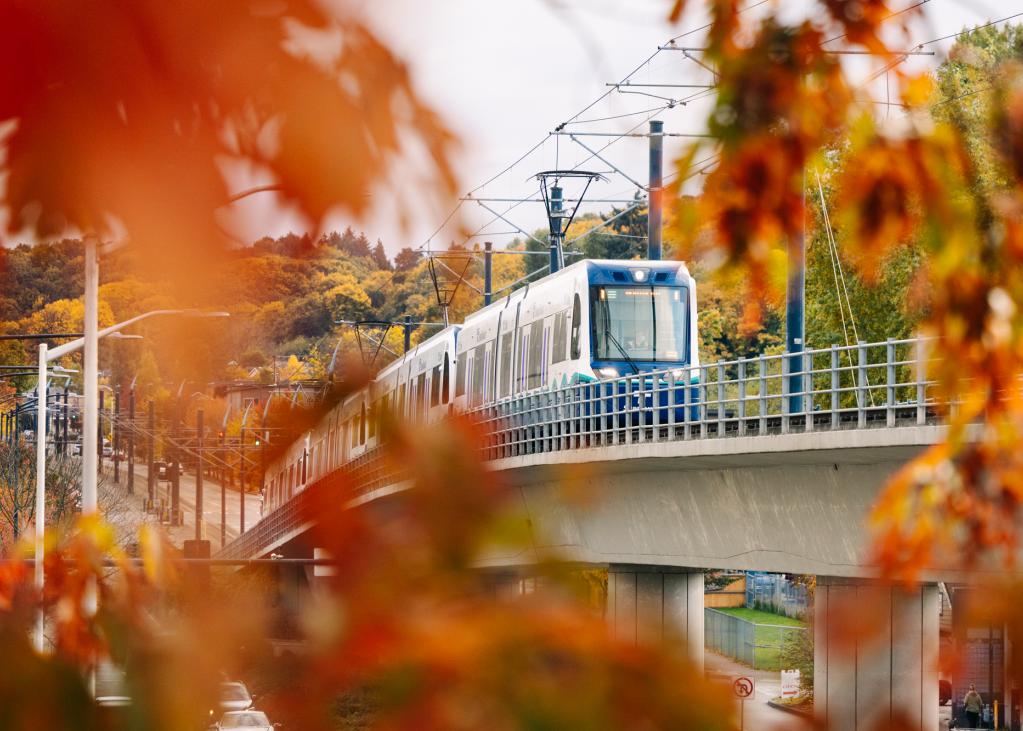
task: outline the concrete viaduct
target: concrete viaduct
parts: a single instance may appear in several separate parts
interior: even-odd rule
[[[957,578],[936,566],[914,590],[892,589],[874,582],[875,570],[867,564],[866,518],[889,477],[910,459],[943,438],[918,367],[889,343],[861,347],[857,366],[816,369],[810,350],[800,411],[789,410],[792,394],[785,389],[793,370],[780,360],[779,387],[771,396],[763,358],[753,360],[761,368],[705,366],[698,394],[639,377],[626,385],[575,385],[524,403],[510,403],[480,414],[495,434],[484,449],[491,465],[519,490],[538,550],[553,550],[566,559],[609,569],[606,617],[616,636],[634,640],[651,623],[666,641],[685,643],[694,662],[703,665],[703,570],[709,568],[812,574],[819,578],[815,604],[815,709],[831,729],[867,729],[897,708],[923,729],[938,728],[939,581]],[[285,504],[220,553],[225,557],[314,554],[303,538],[310,525],[295,506]],[[850,605],[869,604],[883,623],[878,640],[851,653],[837,651]],[[528,571],[535,555],[493,553],[484,557],[481,567],[511,576]],[[386,500],[410,486],[409,480],[376,478],[350,509]],[[564,499],[559,485],[569,473],[601,498],[588,508]],[[885,357],[874,363],[867,355],[877,346]],[[833,367],[840,359],[831,348],[826,360]],[[871,367],[886,375],[870,379]]]

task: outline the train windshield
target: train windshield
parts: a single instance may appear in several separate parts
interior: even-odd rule
[[[665,362],[685,362],[688,354],[687,341],[687,319],[688,299],[685,287],[642,285],[601,286],[593,288],[593,326],[594,360],[621,360]]]

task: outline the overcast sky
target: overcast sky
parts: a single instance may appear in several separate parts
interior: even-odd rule
[[[704,3],[692,0],[686,17],[675,27],[665,21],[670,0],[380,0],[364,0],[361,11],[409,64],[423,96],[440,109],[465,145],[457,167],[465,192],[499,172],[547,135],[558,123],[567,120],[606,91],[605,83],[620,81],[668,39],[704,23]],[[922,8],[926,14],[909,32],[914,44],[1023,10],[1023,0],[929,0]],[[576,165],[589,153],[566,138],[549,142],[511,171],[476,194],[497,197],[523,197],[535,188],[530,176],[541,170]],[[413,211],[408,230],[401,230],[391,197],[377,195],[374,215],[361,225],[372,238],[381,238],[391,253],[406,245],[419,246],[431,235],[449,211]],[[632,79],[645,83],[708,84],[709,74],[678,52],[661,52]],[[626,139],[610,147],[603,156],[638,182],[646,178],[646,139]],[[612,94],[578,118],[593,119],[652,109],[665,102],[636,94]],[[658,114],[668,132],[700,132],[708,108],[697,101]],[[631,198],[637,186],[618,174],[590,189],[590,197]],[[544,224],[541,204],[529,203],[513,208],[506,218],[529,231]],[[578,125],[571,128],[596,132],[624,131],[646,120],[643,115]],[[473,230],[494,217],[476,203],[462,205],[460,219]],[[485,230],[499,246],[511,239],[511,226],[500,220]],[[912,66],[935,66],[951,41],[928,46],[939,55],[912,59]],[[676,99],[700,90],[644,87],[636,89]],[[290,221],[276,215],[264,223],[270,233],[285,233]],[[785,13],[799,15],[807,6],[805,0],[781,1]],[[458,233],[449,227],[432,240],[441,249]],[[666,146],[668,159],[675,157],[687,141],[671,140]],[[610,166],[593,159],[583,167],[608,173]],[[679,44],[699,46],[700,33],[680,39]],[[580,139],[594,149],[608,141],[593,137]],[[884,95],[883,78],[871,89],[875,97]],[[611,204],[599,204],[583,210],[607,210]],[[868,67],[862,62],[856,71],[865,75]],[[502,212],[511,204],[492,204]]]
[[[464,191],[471,191],[510,164],[555,129],[607,91],[607,82],[618,82],[639,66],[634,83],[708,84],[711,75],[679,52],[660,52],[649,64],[641,65],[667,40],[705,23],[705,2],[690,0],[686,17],[673,27],[666,20],[671,0],[349,0],[408,64],[421,95],[438,109],[464,144],[455,166]],[[576,166],[607,173],[610,181],[593,185],[588,198],[630,199],[647,176],[647,139],[622,139],[601,153],[606,161],[591,159],[581,147],[564,137],[548,138],[536,152],[475,195],[520,198],[537,191],[532,177],[537,171]],[[387,192],[373,191],[373,212],[362,222],[336,215],[326,222],[326,229],[352,226],[383,242],[391,255],[404,246],[420,246],[432,235],[457,201],[430,210],[414,205],[400,207]],[[646,114],[635,114],[664,105],[665,101],[635,92],[680,99],[701,89],[638,87],[627,93],[613,92],[580,116],[570,130],[606,133],[646,128]],[[927,0],[922,7],[925,16],[910,29],[911,45],[955,32],[962,28],[1023,11],[1023,0]],[[468,243],[492,239],[498,247],[512,240],[515,226],[529,230],[544,226],[543,204],[489,203],[512,223],[499,220],[486,227],[495,217],[475,203],[467,203],[433,239],[433,248],[445,248],[452,239],[462,240],[455,224],[483,231]],[[234,207],[229,224],[242,241],[301,230],[304,223],[263,196],[254,196]],[[708,102],[693,101],[656,114],[669,133],[700,133]],[[906,67],[935,67],[952,42],[929,45],[939,56],[911,59]],[[805,0],[777,0],[785,16],[800,16],[810,4]],[[681,150],[690,140],[666,140],[666,174]],[[580,140],[597,151],[609,139],[581,136]],[[678,45],[700,46],[701,32],[680,38]],[[852,59],[861,77],[869,73],[868,59]],[[883,77],[870,89],[874,97],[884,97]],[[397,168],[391,177],[399,181],[412,179],[406,170]],[[606,211],[612,204],[598,202],[581,210]],[[894,8],[909,6],[917,0],[891,0]],[[773,0],[751,11],[751,15],[771,9]],[[626,114],[634,114],[620,119],[586,122]]]

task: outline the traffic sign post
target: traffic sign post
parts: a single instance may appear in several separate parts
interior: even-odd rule
[[[744,731],[744,707],[746,699],[752,696],[755,690],[755,684],[753,678],[742,676],[733,681],[733,692],[740,702],[740,731]]]

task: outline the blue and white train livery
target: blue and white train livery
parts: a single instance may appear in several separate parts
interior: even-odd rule
[[[583,260],[519,289],[426,340],[382,369],[368,387],[347,397],[273,463],[267,466],[265,510],[273,510],[310,484],[376,446],[378,438],[374,414],[388,410],[410,422],[435,422],[454,410],[465,411],[510,400],[524,394],[565,385],[699,365],[695,282],[683,263],[668,261]]]

